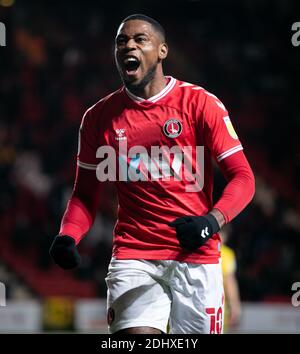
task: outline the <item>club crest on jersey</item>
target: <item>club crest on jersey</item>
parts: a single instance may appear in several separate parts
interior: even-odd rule
[[[126,135],[126,131],[125,128],[121,128],[123,129],[115,129],[115,131],[117,135],[115,138],[117,140],[125,140],[127,139]]]
[[[178,137],[181,134],[182,130],[182,123],[178,120],[173,118],[166,121],[163,128],[164,133],[167,137],[174,138]]]

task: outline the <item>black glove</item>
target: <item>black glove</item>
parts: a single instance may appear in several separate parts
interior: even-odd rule
[[[78,266],[80,262],[80,256],[77,250],[76,246],[75,241],[72,237],[63,235],[62,236],[58,235],[55,238],[50,248],[49,253],[52,258],[57,265],[64,269],[70,269],[74,268]]]
[[[205,244],[214,234],[220,230],[219,225],[215,217],[211,214],[208,214],[204,216],[186,216],[178,218],[171,222],[169,226],[176,228],[176,234],[180,244],[183,248],[190,251],[195,250]]]

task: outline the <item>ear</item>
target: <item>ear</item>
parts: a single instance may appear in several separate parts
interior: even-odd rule
[[[159,59],[163,60],[164,59],[167,57],[168,51],[168,47],[166,43],[162,43],[161,45],[160,43],[159,50]]]

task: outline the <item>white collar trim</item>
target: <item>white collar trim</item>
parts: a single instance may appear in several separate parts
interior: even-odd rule
[[[173,88],[174,87],[176,83],[176,79],[170,76],[167,76],[165,77],[171,79],[164,89],[157,94],[147,99],[142,98],[135,95],[126,88],[125,89],[128,96],[134,101],[139,103],[148,101],[149,102],[156,102],[167,95]]]

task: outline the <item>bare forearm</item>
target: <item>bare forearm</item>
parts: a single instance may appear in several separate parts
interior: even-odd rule
[[[222,228],[222,227],[225,223],[225,219],[223,215],[219,210],[214,208],[214,209],[211,210],[210,213],[211,214],[215,217],[219,225],[220,229]]]

